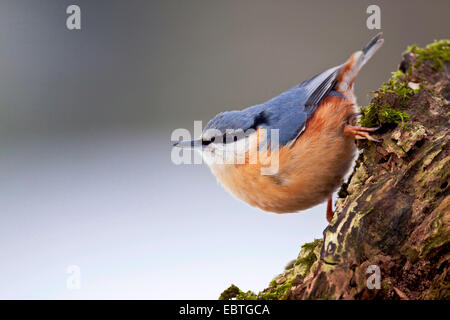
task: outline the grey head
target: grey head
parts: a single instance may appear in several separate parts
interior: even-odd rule
[[[255,130],[264,123],[264,119],[262,117],[263,112],[257,112],[256,109],[249,108],[241,111],[237,110],[224,112],[218,114],[208,122],[203,131],[201,137],[195,140],[178,142],[173,145],[180,147],[205,148],[211,144],[224,144],[237,141],[238,140],[244,138],[246,133],[249,134],[249,129],[253,129]],[[246,111],[248,110],[253,112]]]

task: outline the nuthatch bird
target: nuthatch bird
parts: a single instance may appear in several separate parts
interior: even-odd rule
[[[333,217],[332,202],[332,193],[337,190],[352,167],[357,151],[355,139],[365,139],[377,141],[368,134],[378,129],[357,126],[355,121],[360,114],[354,93],[354,81],[360,69],[384,43],[380,32],[362,50],[354,53],[345,63],[327,70],[297,85],[267,102],[238,111],[221,112],[208,122],[200,138],[195,140],[178,142],[173,146],[194,148],[201,151],[203,158],[219,181],[225,188],[238,198],[252,205],[267,211],[278,213],[287,213],[306,209],[328,200],[327,219],[330,223]],[[261,131],[272,132],[272,128],[278,130],[278,171],[274,174],[261,174],[262,161],[250,162],[250,151],[255,149],[259,158],[263,146],[268,146],[270,139],[274,139],[274,135],[267,135],[265,139],[259,139]],[[229,163],[222,161],[213,161],[218,154],[228,155],[230,150],[234,150],[235,155],[243,157],[244,161],[240,163]],[[245,132],[242,136],[235,135],[233,139],[226,138],[228,132]],[[243,143],[247,146],[256,143],[257,148],[235,148]]]

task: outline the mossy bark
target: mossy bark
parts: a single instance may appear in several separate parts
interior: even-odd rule
[[[450,200],[449,191],[450,157],[449,147],[450,83],[449,40],[433,43],[425,49],[413,47],[404,55],[400,68],[382,88],[376,91],[369,107],[363,110],[362,124],[382,126],[375,135],[382,143],[358,141],[361,152],[351,177],[340,189],[334,219],[323,233],[324,238],[304,246],[295,262],[289,264],[284,272],[274,279],[266,290],[258,294],[239,291],[234,297],[247,299],[450,299],[449,265],[450,250]],[[379,266],[381,273],[381,289],[370,289],[367,285],[367,268],[371,265]]]

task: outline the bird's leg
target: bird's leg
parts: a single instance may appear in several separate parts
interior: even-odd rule
[[[359,126],[355,126],[348,124],[344,127],[344,133],[349,135],[353,135],[356,139],[366,139],[371,141],[380,142],[382,142],[381,141],[370,136],[368,132],[373,132],[379,129],[379,127],[373,128],[368,128]]]
[[[332,206],[332,195],[329,196],[327,207],[326,218],[330,224],[334,216],[334,214]]]

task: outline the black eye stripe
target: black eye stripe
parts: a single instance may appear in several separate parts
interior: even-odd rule
[[[205,146],[210,144],[211,142],[212,141],[202,140],[202,145],[206,145]]]
[[[241,135],[231,135],[232,139],[226,139],[226,135],[223,136],[224,143],[229,143],[236,142],[240,140],[245,137]]]
[[[231,138],[233,139],[227,139],[227,135],[225,132],[221,137],[217,136],[218,137],[214,136],[212,137],[208,140],[202,140],[202,144],[204,145],[208,145],[213,142],[218,142],[226,144],[226,143],[237,142],[237,141],[243,139],[241,138],[245,138],[245,136],[235,135],[230,134],[229,136],[233,137]],[[220,139],[215,139],[218,138]]]
[[[203,140],[202,138],[202,145],[208,145],[213,142],[215,141],[215,137],[213,135],[213,137],[209,139],[211,140]]]

